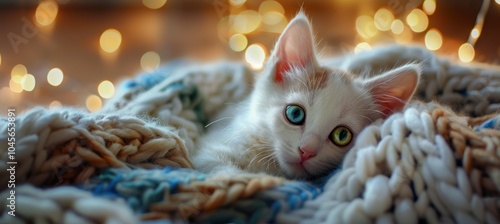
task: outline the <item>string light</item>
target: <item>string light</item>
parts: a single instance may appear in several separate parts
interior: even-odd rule
[[[161,61],[159,54],[153,51],[148,51],[150,52],[146,52],[141,58],[140,63],[142,69],[147,72],[153,72],[158,69]]]
[[[471,31],[468,39],[468,43],[472,45],[472,47],[474,46],[477,41],[478,38],[480,37],[486,15],[489,8],[490,2],[490,0],[483,0],[483,2],[478,14],[474,28]]]
[[[466,62],[470,62],[474,59],[475,53],[474,47],[469,43],[465,43],[461,45],[458,52],[459,58],[461,61]]]
[[[263,46],[259,44],[251,44],[247,49],[245,53],[245,58],[252,68],[257,69],[261,69],[263,66],[264,62],[266,58],[266,54]]]
[[[458,55],[460,60],[464,62],[470,62],[474,59],[475,55],[475,51],[474,46],[481,34],[482,29],[484,24],[485,17],[487,13],[490,4],[490,0],[483,0],[483,2],[478,14],[474,28],[471,30],[467,43],[462,44],[459,48],[458,51]]]
[[[471,37],[477,39],[479,37],[480,33],[478,29],[476,28],[472,29],[472,30],[470,34]]]
[[[436,4],[435,0],[425,0],[423,3],[422,7],[423,9],[427,14],[428,15],[433,15],[436,9]]]
[[[102,101],[98,96],[94,95],[89,95],[86,99],[86,105],[87,109],[91,112],[95,112],[102,108]]]
[[[105,31],[101,34],[100,41],[100,46],[102,50],[108,53],[112,53],[114,52],[120,47],[122,39],[121,33],[118,30],[114,29],[109,29]]]
[[[419,33],[424,31],[427,29],[429,21],[427,16],[422,10],[418,9],[414,9],[407,15],[406,19],[408,26],[415,32]]]
[[[113,83],[107,80],[103,81],[98,85],[98,92],[100,96],[106,99],[107,99],[111,98],[114,94],[115,90]]]
[[[64,75],[60,68],[54,68],[50,70],[47,75],[47,80],[50,85],[55,86],[59,86],[62,82],[64,78]]]
[[[443,40],[442,37],[441,33],[436,29],[431,29],[426,33],[425,38],[425,43],[426,47],[430,50],[437,50],[441,48]]]
[[[362,42],[358,44],[357,44],[354,50],[354,52],[355,54],[365,51],[371,50],[373,48],[366,42]]]
[[[387,31],[391,29],[392,22],[394,21],[394,16],[391,11],[385,8],[378,9],[374,16],[374,24],[376,28],[382,31]]]
[[[143,5],[147,7],[147,8],[154,9],[158,9],[164,6],[167,1],[168,0],[142,0]]]
[[[35,12],[35,19],[38,24],[44,26],[48,26],[54,22],[57,16],[58,12],[58,5],[56,1],[52,0],[43,0],[45,1],[40,2]]]
[[[21,84],[22,89],[25,91],[26,91],[30,92],[34,90],[36,84],[36,80],[34,76],[30,74],[25,74],[22,79]]]

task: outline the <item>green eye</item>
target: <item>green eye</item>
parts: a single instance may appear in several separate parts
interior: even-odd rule
[[[305,117],[305,112],[303,108],[299,106],[295,105],[288,105],[285,110],[285,114],[286,118],[291,124],[296,125],[300,125],[304,123]]]
[[[351,130],[344,126],[337,126],[337,127],[333,129],[333,130],[330,134],[329,138],[335,145],[340,146],[344,146],[348,145],[351,141],[353,137]]]

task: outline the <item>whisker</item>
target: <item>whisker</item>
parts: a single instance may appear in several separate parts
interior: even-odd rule
[[[221,121],[224,120],[229,119],[234,117],[225,117],[221,118],[211,122],[204,127],[207,128],[213,124]]]

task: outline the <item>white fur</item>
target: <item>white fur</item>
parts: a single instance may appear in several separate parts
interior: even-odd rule
[[[295,178],[310,178],[326,175],[340,165],[345,155],[354,143],[354,138],[348,146],[340,147],[331,142],[328,137],[334,128],[340,125],[346,126],[352,131],[355,138],[365,126],[379,118],[385,117],[376,99],[381,93],[388,96],[382,99],[406,102],[412,95],[417,84],[420,70],[417,65],[408,65],[377,77],[366,80],[354,78],[359,76],[318,62],[314,48],[314,42],[309,22],[303,14],[300,14],[291,22],[278,41],[276,48],[267,65],[266,69],[257,80],[255,88],[249,98],[240,104],[229,108],[218,117],[219,121],[209,127],[206,134],[199,142],[198,150],[193,156],[194,165],[201,171],[215,173],[262,172],[274,175]],[[302,105],[307,115],[303,125],[293,125],[287,121],[284,111],[288,104]],[[301,162],[300,147],[307,147],[317,153],[314,157]],[[328,78],[322,82],[315,75],[320,71],[325,71]],[[282,82],[277,77],[280,66],[288,68],[283,74]],[[313,79],[322,85],[316,88],[307,83]],[[390,108],[396,110],[402,108]]]

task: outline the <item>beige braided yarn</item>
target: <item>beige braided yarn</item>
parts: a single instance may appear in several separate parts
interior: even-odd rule
[[[249,197],[260,191],[273,188],[279,186],[286,181],[285,179],[266,175],[252,174],[247,173],[236,176],[219,176],[208,178],[202,181],[194,181],[187,184],[182,184],[177,188],[178,192],[160,202],[152,204],[148,213],[141,215],[141,220],[155,220],[163,218],[180,218],[184,220],[201,218],[202,214],[213,211],[218,208]]]
[[[118,200],[114,201],[93,196],[91,193],[71,187],[66,186],[44,190],[39,189],[29,185],[22,185],[16,189],[16,216],[5,215],[0,218],[0,223],[12,224],[23,223],[62,223],[66,224],[89,223],[109,223],[132,224],[137,223],[138,219],[134,216],[132,211],[126,203],[122,200]],[[1,199],[9,196],[6,190],[0,195]],[[0,211],[7,209],[3,205]]]
[[[16,149],[16,185],[26,182],[38,186],[51,186],[57,184],[75,184],[82,183],[98,170],[111,167],[123,168],[127,169],[127,164],[139,167],[148,168],[156,166],[192,167],[182,140],[172,128],[154,125],[136,117],[100,114],[88,114],[84,112],[68,109],[53,111],[42,108],[35,108],[17,118]],[[0,163],[0,181],[6,184],[9,177],[6,163]],[[8,161],[6,149],[2,147],[1,160]],[[3,135],[0,139],[0,144],[7,145],[7,137]],[[5,127],[7,122],[1,122],[0,127]],[[0,189],[4,189],[7,185],[2,185]]]

